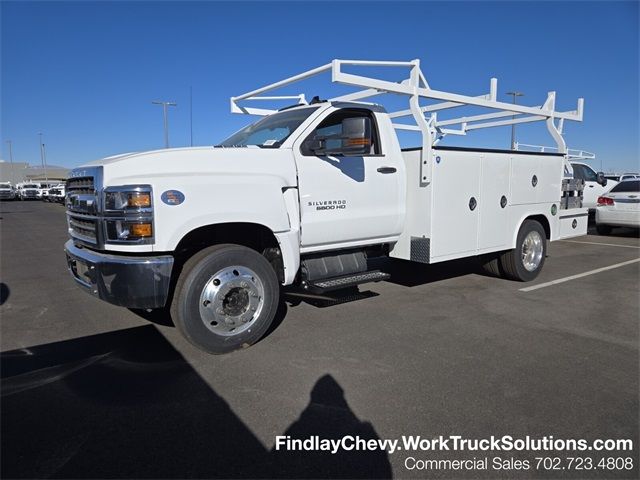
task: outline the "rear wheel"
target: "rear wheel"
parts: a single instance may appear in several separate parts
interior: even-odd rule
[[[226,244],[210,247],[198,253],[186,262],[177,283],[171,307],[171,314],[174,324],[189,341],[197,347],[209,353],[220,354],[249,346],[259,340],[265,333],[272,322],[278,307],[279,297],[279,284],[274,270],[265,258],[255,251],[243,246]]]
[[[534,220],[525,220],[519,230],[515,249],[504,252],[500,257],[500,264],[505,278],[520,281],[530,281],[536,278],[544,265],[547,247],[546,236],[544,229],[540,223]]]
[[[608,235],[612,232],[612,227],[608,225],[601,224],[597,224],[596,226],[596,230],[599,235]]]

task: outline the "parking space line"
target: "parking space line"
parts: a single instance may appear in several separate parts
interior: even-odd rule
[[[562,283],[594,274],[613,269],[628,265],[635,263],[640,262],[640,257],[635,259],[631,260],[585,272],[580,274],[570,276],[559,279],[525,288],[519,289],[519,291],[528,292],[542,288]]]
[[[594,245],[611,246],[625,248],[631,248],[640,249],[640,246],[626,245],[613,244],[609,243],[589,242],[580,241],[568,240],[558,240],[561,242],[575,243],[582,244]]]

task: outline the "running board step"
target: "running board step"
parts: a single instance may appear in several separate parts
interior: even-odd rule
[[[350,287],[365,283],[382,281],[390,278],[390,274],[375,270],[376,271],[371,271],[320,280],[308,284],[308,288],[318,291],[325,292]]]

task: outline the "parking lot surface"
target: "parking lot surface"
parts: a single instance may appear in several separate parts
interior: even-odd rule
[[[144,315],[106,304],[79,290],[68,273],[62,247],[67,238],[64,207],[38,202],[7,202],[0,204],[1,257],[2,477],[182,478],[203,477],[482,478],[638,478],[639,359],[639,240],[636,231],[621,231],[605,237],[593,235],[551,244],[543,273],[529,285],[481,275],[474,261],[456,261],[428,267],[395,261],[385,267],[392,273],[392,281],[362,286],[359,300],[328,305],[291,295],[285,297],[275,328],[252,348],[223,356],[210,356],[189,345],[163,315]],[[335,438],[350,435],[368,439],[395,439],[407,434],[429,438],[456,434],[475,439],[506,435],[578,439],[633,439],[634,451],[610,454],[634,458],[633,470],[494,471],[409,470],[404,466],[409,452],[287,452],[273,448],[278,436]],[[425,452],[411,453],[418,458],[453,459],[493,456],[533,460],[533,452]],[[521,289],[573,276],[577,278],[526,292]],[[609,454],[588,452],[595,459]],[[584,277],[579,274],[604,269]]]

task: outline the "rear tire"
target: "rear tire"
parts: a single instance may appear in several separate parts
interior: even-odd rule
[[[501,254],[500,261],[504,277],[513,280],[527,282],[536,278],[544,265],[547,251],[547,243],[545,230],[540,223],[534,220],[525,220],[520,228],[517,237],[515,248]]]
[[[608,225],[601,224],[597,224],[596,226],[596,230],[599,235],[608,235],[612,232],[612,227]]]
[[[255,251],[239,245],[225,244],[206,248],[192,257],[186,262],[178,279],[170,309],[173,322],[188,341],[203,351],[213,354],[222,354],[247,347],[258,341],[266,333],[274,318],[279,304],[279,283],[272,267],[264,257]]]

